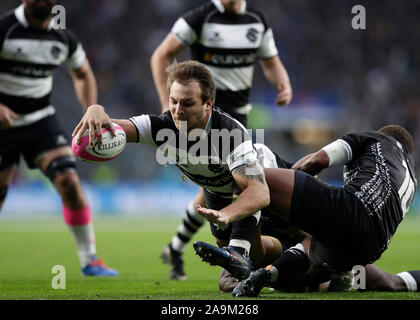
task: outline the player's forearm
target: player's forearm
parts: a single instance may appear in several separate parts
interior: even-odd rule
[[[303,166],[314,153],[311,153],[307,155],[300,159],[293,165],[291,169],[293,169],[303,171],[302,168]]]
[[[138,142],[138,135],[137,130],[135,126],[130,120],[120,119],[112,119],[112,123],[113,122],[121,126],[124,130],[126,134],[126,138],[128,143],[134,143]]]
[[[297,162],[292,168],[298,170],[303,171],[314,176],[320,172],[324,169],[328,167],[329,161],[329,159],[325,151],[321,150],[319,151],[306,156]]]
[[[269,191],[267,185],[261,183],[249,186],[244,190],[242,192],[236,201],[221,210],[223,212],[230,216],[230,223],[237,221],[252,215],[264,208],[268,206],[270,202]]]
[[[96,80],[92,72],[87,72],[81,77],[74,77],[74,83],[76,94],[84,112],[86,112],[88,107],[97,103],[97,98],[98,96]]]
[[[290,79],[288,73],[286,69],[278,57],[274,57],[261,61],[262,68],[265,76],[269,83],[279,91],[282,91],[291,88]]]
[[[167,77],[166,70],[169,65],[170,61],[168,57],[160,52],[156,51],[152,56],[151,61],[151,69],[154,82],[159,98],[162,108],[162,112],[168,111],[169,96],[167,90]]]

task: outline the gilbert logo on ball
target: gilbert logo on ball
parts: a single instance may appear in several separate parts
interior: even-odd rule
[[[81,160],[92,163],[99,162],[107,161],[115,158],[122,152],[126,145],[126,136],[125,132],[122,127],[114,123],[113,123],[116,133],[115,137],[112,136],[111,131],[107,128],[102,128],[102,146],[99,146],[97,136],[97,132],[95,132],[94,141],[94,145],[92,149],[89,145],[89,130],[86,131],[82,137],[79,144],[77,144],[77,139],[78,135],[74,136],[72,140],[72,150],[76,157]]]

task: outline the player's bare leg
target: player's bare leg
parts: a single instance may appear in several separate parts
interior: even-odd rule
[[[54,149],[44,153],[38,158],[37,164],[44,174],[48,176],[53,183],[62,200],[62,211],[64,219],[74,237],[83,274],[91,276],[115,276],[119,274],[116,271],[106,266],[104,262],[96,257],[96,243],[90,208],[87,200],[83,192],[79,177],[74,167],[74,157],[70,148],[67,146]]]
[[[12,178],[16,168],[16,165],[12,165],[0,171],[0,210],[1,210],[5,201],[10,183],[11,183]]]
[[[163,262],[169,265],[170,269],[170,280],[186,280],[187,278],[184,271],[182,256],[188,243],[191,239],[199,230],[206,220],[196,211],[196,205],[205,206],[205,201],[203,189],[200,188],[200,190],[192,202],[190,202],[183,217],[182,221],[178,227],[177,234],[173,237],[171,241],[162,251],[161,258]]]
[[[289,222],[290,220],[290,207],[293,193],[294,185],[294,171],[292,170],[277,168],[265,168],[264,171],[267,184],[270,191],[270,202],[269,209],[274,213],[283,219],[284,221]]]

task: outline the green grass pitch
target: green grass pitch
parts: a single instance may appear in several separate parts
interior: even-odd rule
[[[192,300],[210,300],[233,299],[230,294],[220,293],[217,288],[217,280],[220,269],[201,262],[193,252],[192,245],[187,248],[185,258],[185,269],[189,280],[182,282],[169,281],[168,276],[168,267],[161,262],[159,257],[162,247],[169,242],[177,227],[180,219],[144,220],[103,219],[95,221],[98,255],[121,274],[115,278],[88,278],[81,275],[73,239],[62,221],[58,219],[53,221],[12,221],[0,220],[0,299],[73,299],[82,300],[89,299]],[[400,226],[388,250],[376,264],[386,271],[393,273],[420,268],[420,217],[408,217]],[[264,288],[259,299],[325,300],[334,299],[420,299],[420,293],[382,293],[376,292],[362,293],[358,292],[334,293],[306,293],[294,294],[270,291]],[[51,283],[54,275],[51,271],[54,265],[63,265],[66,270],[66,290],[53,290]],[[193,239],[213,242],[208,227],[202,229]]]

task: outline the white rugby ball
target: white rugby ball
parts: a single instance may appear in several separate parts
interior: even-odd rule
[[[102,128],[102,144],[103,145],[99,146],[97,135],[97,133],[95,130],[94,142],[94,146],[91,148],[89,145],[89,129],[84,133],[81,139],[79,144],[75,143],[77,142],[78,135],[74,136],[72,140],[72,150],[76,157],[81,160],[88,162],[93,163],[108,161],[117,157],[124,149],[126,145],[126,136],[125,132],[122,127],[117,124],[113,123],[116,133],[115,137],[112,136],[111,131],[107,128]]]

